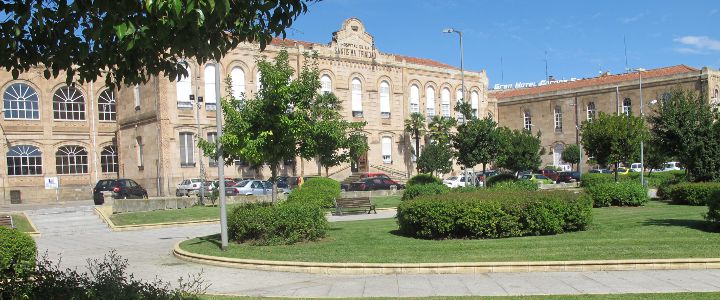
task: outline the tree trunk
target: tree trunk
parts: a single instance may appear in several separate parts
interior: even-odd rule
[[[614,172],[615,182],[618,182],[618,170],[617,170],[619,166],[619,163],[615,163],[615,168]]]
[[[326,166],[325,169],[326,176],[325,177],[329,178],[329,167]]]
[[[277,174],[277,165],[272,165],[271,168],[271,176],[272,176],[271,180],[272,185],[271,196],[273,206],[277,204],[277,182],[276,178]]]
[[[415,161],[417,174],[421,173],[420,172],[419,170],[419,166],[417,163],[419,159],[419,154],[420,150],[419,145],[420,141],[419,132],[416,132],[415,139],[416,143],[415,152]]]
[[[482,184],[485,189],[487,186],[486,181],[487,183],[486,170],[486,163],[483,163],[482,166],[483,166],[482,171],[482,177],[483,179]]]

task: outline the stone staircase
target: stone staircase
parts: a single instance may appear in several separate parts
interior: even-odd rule
[[[69,207],[42,209],[26,212],[29,217],[43,236],[52,235],[66,235],[83,234],[102,233],[110,232],[108,227],[95,212],[93,206],[79,206],[75,207]]]

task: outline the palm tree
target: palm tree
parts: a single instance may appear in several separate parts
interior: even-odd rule
[[[450,131],[457,123],[456,119],[452,118],[443,117],[439,115],[432,116],[432,118],[428,126],[428,129],[431,139],[441,144],[449,144],[450,140]]]
[[[407,132],[411,137],[415,139],[415,151],[419,153],[419,145],[421,136],[423,136],[426,130],[425,127],[425,118],[423,114],[416,112],[411,113],[410,117],[404,121],[405,132]],[[418,153],[413,153],[417,156]]]

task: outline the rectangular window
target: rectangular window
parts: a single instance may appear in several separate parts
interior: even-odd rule
[[[556,106],[554,112],[554,124],[555,132],[562,132],[562,112],[560,107],[558,106]]]
[[[179,139],[180,147],[180,157],[181,167],[194,167],[195,165],[193,154],[194,150],[193,133],[187,132],[183,132],[179,134],[180,141]]]
[[[383,163],[389,164],[392,163],[392,141],[391,137],[383,137],[382,140],[382,153]]]
[[[389,118],[390,116],[390,89],[389,84],[385,83],[387,82],[382,82],[380,86],[380,105],[381,117],[384,118]]]
[[[594,102],[590,102],[587,106],[587,120],[588,122],[592,122],[594,120],[596,112],[595,106]]]
[[[205,106],[207,111],[215,111],[216,109],[216,76],[216,68],[214,64],[210,64],[205,67],[204,74],[204,79],[205,83],[204,90],[204,94]]]
[[[524,125],[524,129],[530,131],[532,130],[532,121],[530,113],[527,111],[523,113]]]
[[[357,79],[353,79],[351,86],[351,99],[352,111],[353,117],[363,117],[362,96],[362,86],[361,82]]]
[[[217,139],[217,133],[215,132],[209,132],[207,135],[207,141],[213,144],[215,144]],[[211,156],[210,158],[209,156],[209,166],[212,167],[216,167],[217,165],[217,161],[216,157]]]
[[[135,110],[140,110],[141,104],[141,89],[139,85],[135,85],[133,91],[135,106]]]
[[[144,166],[143,155],[143,148],[142,137],[136,137],[136,149],[137,161],[137,165],[140,169],[141,168]]]

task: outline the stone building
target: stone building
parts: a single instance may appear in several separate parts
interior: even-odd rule
[[[611,114],[630,113],[636,115],[640,115],[640,73],[626,73],[615,75],[604,75],[592,78],[553,83],[527,88],[500,90],[493,90],[489,92],[490,101],[497,101],[498,119],[499,124],[513,129],[527,129],[534,133],[541,132],[541,144],[546,150],[542,158],[542,166],[558,166],[567,165],[561,160],[560,156],[566,145],[578,143],[579,137],[578,125],[595,117],[601,112]],[[652,114],[657,103],[668,97],[673,88],[689,89],[701,94],[715,105],[719,103],[718,92],[720,88],[720,72],[706,68],[700,70],[683,65],[668,67],[642,71],[642,98],[645,115]],[[583,154],[582,170],[588,170],[587,155]]]

